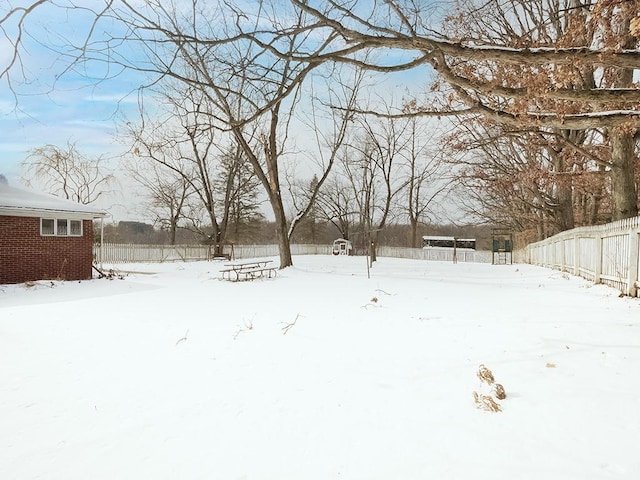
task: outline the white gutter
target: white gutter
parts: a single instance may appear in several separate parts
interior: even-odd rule
[[[0,206],[0,216],[13,216],[36,217],[54,217],[74,219],[91,219],[104,218],[108,216],[107,212],[98,210],[92,211],[79,211],[67,210],[18,207],[4,207]]]

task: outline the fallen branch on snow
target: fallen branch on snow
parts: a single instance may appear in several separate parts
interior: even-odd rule
[[[175,346],[179,345],[180,343],[187,340],[188,332],[189,334],[189,329],[186,330],[185,335],[176,342]]]
[[[241,333],[248,330],[253,330],[253,326],[254,328],[252,321],[246,322],[248,321],[244,321],[244,324],[245,328],[239,328],[239,330],[234,334],[233,339],[235,340],[240,334]]]
[[[288,324],[284,324],[283,328],[282,326],[283,334],[284,335],[286,335],[291,328],[295,325],[297,321],[300,316],[300,314],[298,313],[295,318],[293,322]]]

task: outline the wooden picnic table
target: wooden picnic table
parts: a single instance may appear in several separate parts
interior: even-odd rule
[[[236,262],[224,265],[225,268],[220,270],[223,279],[229,280],[234,282],[248,280],[252,280],[266,276],[269,278],[277,274],[277,268],[268,264],[274,262],[271,260],[249,260],[251,261]]]

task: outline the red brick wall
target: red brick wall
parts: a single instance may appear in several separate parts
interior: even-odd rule
[[[0,216],[0,284],[17,283],[34,280],[49,279],[76,280],[92,278],[92,266],[93,224],[91,220],[83,220],[83,237],[70,237],[40,236],[40,218],[4,216]]]

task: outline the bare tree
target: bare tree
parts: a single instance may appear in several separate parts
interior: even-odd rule
[[[255,214],[256,204],[252,199],[256,196],[257,182],[248,178],[244,154],[234,143],[226,132],[221,132],[209,124],[214,109],[209,98],[198,89],[177,84],[161,89],[159,99],[167,107],[161,118],[152,121],[143,110],[140,125],[127,123],[128,137],[133,146],[131,164],[140,160],[157,165],[159,174],[169,179],[169,184],[179,188],[173,192],[181,195],[172,200],[173,214],[178,214],[189,223],[187,227],[208,238],[209,242],[215,245],[215,253],[221,255],[231,217],[236,221]]]
[[[430,151],[431,137],[423,121],[417,117],[395,118],[392,114],[380,118],[358,118],[361,135],[350,148],[344,150],[340,168],[319,196],[318,206],[325,218],[333,223],[345,238],[349,239],[354,225],[358,225],[360,238],[364,248],[370,249],[371,257],[375,261],[375,248],[379,234],[389,222],[390,217],[406,217],[411,225],[411,245],[418,246],[418,225],[427,221],[429,213],[434,214],[438,198],[448,187],[451,181],[450,176],[445,174],[441,157]],[[391,112],[391,107],[385,106],[380,111]]]
[[[353,182],[349,182],[342,169],[338,169],[336,174],[331,177],[325,184],[324,188],[320,191],[316,200],[316,207],[318,212],[318,216],[334,225],[340,233],[342,238],[350,240],[358,221],[359,209],[358,203],[353,191]]]
[[[193,194],[192,185],[181,175],[168,168],[164,168],[157,162],[137,158],[133,161],[128,161],[126,167],[127,173],[131,179],[143,188],[143,195],[147,198],[146,209],[154,219],[154,224],[167,231],[169,235],[169,241],[171,245],[175,245],[177,232],[186,215],[185,210],[188,204],[189,196]]]
[[[543,146],[536,146],[534,140],[535,132],[520,132],[508,135],[495,125],[480,127],[472,124],[458,130],[448,137],[448,151],[452,157],[450,161],[461,169],[459,179],[466,192],[468,209],[476,216],[494,225],[499,225],[520,231],[536,229],[536,238],[543,238],[550,230],[557,231],[554,212],[557,207],[554,175],[550,173],[549,158]]]
[[[376,250],[378,234],[387,224],[391,216],[399,212],[394,212],[395,200],[400,193],[409,184],[409,178],[400,174],[400,166],[409,150],[410,138],[407,133],[411,122],[406,119],[399,119],[391,117],[381,118],[369,118],[365,116],[357,118],[361,134],[351,146],[351,150],[342,159],[342,175],[348,179],[351,189],[351,195],[358,207],[358,222],[363,241],[363,247],[369,249],[371,263],[376,262]]]
[[[24,170],[23,181],[30,186],[37,185],[55,195],[83,204],[88,204],[93,202],[103,195],[114,181],[114,175],[107,170],[104,157],[100,156],[93,158],[83,155],[76,147],[75,143],[68,142],[64,148],[53,145],[47,145],[33,149],[29,153],[27,158],[21,163]]]
[[[399,210],[405,213],[411,229],[410,245],[414,248],[421,247],[421,242],[418,235],[418,226],[434,219],[437,213],[436,208],[442,195],[450,188],[454,177],[451,173],[445,173],[446,165],[442,157],[438,152],[434,152],[431,142],[435,133],[433,125],[426,125],[420,118],[414,117],[409,119],[409,125],[407,130],[408,142],[402,154],[404,161],[400,175],[409,179],[399,201]]]
[[[244,159],[242,151],[236,145],[232,144],[220,155],[220,165],[216,177],[213,182],[215,188],[218,205],[229,205],[224,210],[226,217],[222,222],[227,225],[225,239],[237,242],[254,236],[257,223],[265,219],[261,209],[262,201],[259,194],[260,181],[254,176],[249,163]]]
[[[340,157],[345,158],[349,149],[349,143],[358,129],[354,113],[357,107],[360,92],[367,87],[367,77],[363,71],[338,67],[333,68],[320,78],[310,79],[312,100],[306,109],[299,115],[313,141],[313,147],[308,147],[304,154],[311,157],[311,161],[302,166],[308,169],[313,164],[315,173],[311,181],[298,180],[294,172],[287,175],[289,190],[295,213],[289,231],[291,236],[299,223],[313,224],[316,218],[322,218],[334,224],[342,234],[344,238],[348,238],[348,225],[347,216],[334,214],[342,208],[334,200],[340,201],[340,195],[336,198],[332,198],[330,192],[335,193],[339,183],[334,176],[331,181],[331,172]],[[328,181],[332,184],[325,189]]]
[[[13,6],[9,3],[0,7],[0,33],[5,45],[9,47],[4,53],[3,60],[5,64],[0,64],[0,78],[6,81],[13,92],[11,70],[18,70],[18,76],[24,75],[21,59],[23,48],[24,37],[29,35],[26,29],[27,20],[36,14],[34,12],[44,5],[50,3],[50,0],[35,0],[22,6]]]

